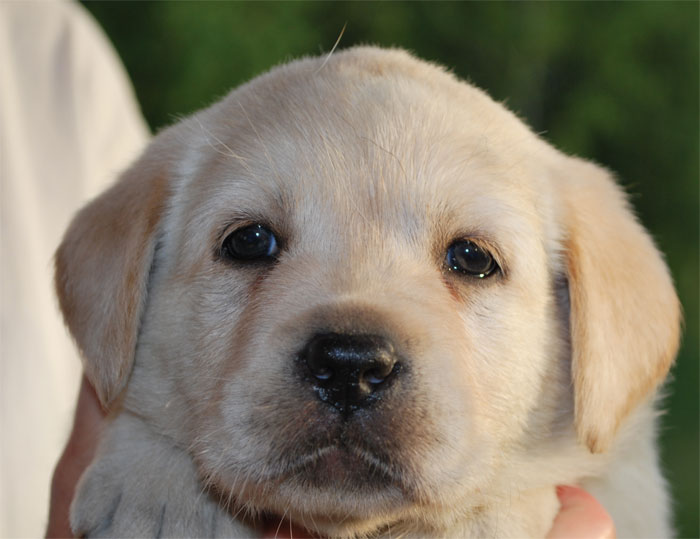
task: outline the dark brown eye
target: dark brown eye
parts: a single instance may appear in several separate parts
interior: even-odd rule
[[[478,278],[485,278],[493,274],[498,268],[498,266],[490,253],[471,241],[467,240],[462,240],[454,242],[448,249],[446,256],[446,262],[447,266],[450,271],[457,271],[464,274]]]
[[[278,254],[279,250],[275,236],[270,230],[259,224],[254,224],[236,230],[227,236],[222,245],[222,255],[227,258],[242,261],[263,261],[267,259],[272,259]]]

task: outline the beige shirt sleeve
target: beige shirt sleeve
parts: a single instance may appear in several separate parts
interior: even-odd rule
[[[145,144],[149,135],[123,68],[100,30],[79,4],[55,0],[50,2],[0,2],[0,305],[2,313],[0,329],[0,537],[40,537],[46,529],[51,474],[68,435],[79,384],[81,369],[78,354],[61,321],[52,286],[52,256],[72,215],[82,204],[105,188]]]

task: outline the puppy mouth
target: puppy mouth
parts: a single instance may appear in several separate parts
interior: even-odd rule
[[[376,456],[374,452],[350,443],[341,442],[323,447],[296,459],[288,464],[286,477],[303,484],[319,488],[341,486],[355,490],[381,490],[386,487],[395,486],[401,482],[401,476],[387,464],[385,459]]]
[[[356,444],[337,441],[308,452],[299,451],[293,459],[287,458],[279,473],[269,476],[261,483],[251,483],[239,490],[231,509],[239,518],[253,529],[257,537],[297,538],[304,537],[351,536],[356,528],[365,528],[378,514],[391,515],[402,508],[411,497],[399,473],[373,452]]]

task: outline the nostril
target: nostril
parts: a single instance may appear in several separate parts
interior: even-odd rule
[[[364,379],[369,383],[373,385],[378,385],[384,382],[388,374],[384,374],[377,369],[373,369],[368,371],[364,374]]]
[[[374,386],[380,385],[393,373],[396,366],[396,359],[393,347],[389,342],[382,347],[375,349],[372,358],[366,363],[365,368],[361,374],[361,379],[366,382]]]
[[[333,375],[333,371],[329,368],[325,367],[321,367],[316,369],[310,367],[312,373],[314,377],[321,381],[325,381],[330,379]]]
[[[304,359],[312,375],[319,381],[326,381],[331,379],[334,373],[333,367],[333,363],[330,359],[330,348],[333,343],[327,339],[314,339],[309,344],[303,353]]]
[[[396,365],[394,360],[391,358],[386,360],[377,362],[362,373],[361,375],[361,379],[375,386],[384,382],[393,372]]]

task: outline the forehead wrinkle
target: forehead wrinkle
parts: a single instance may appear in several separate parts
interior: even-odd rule
[[[352,235],[362,234],[368,236],[362,229],[370,227],[376,231],[394,229],[400,231],[399,236],[408,237],[414,243],[424,235],[426,213],[432,213],[434,205],[441,203],[433,181],[426,180],[424,151],[414,151],[418,144],[414,136],[405,136],[400,129],[393,131],[383,129],[375,124],[363,134],[348,120],[344,119],[343,124],[347,129],[329,132],[318,129],[315,135],[322,151],[311,164],[308,152],[301,152],[308,173],[298,187],[298,193],[317,198],[317,203],[325,207],[335,208],[336,224]]]

